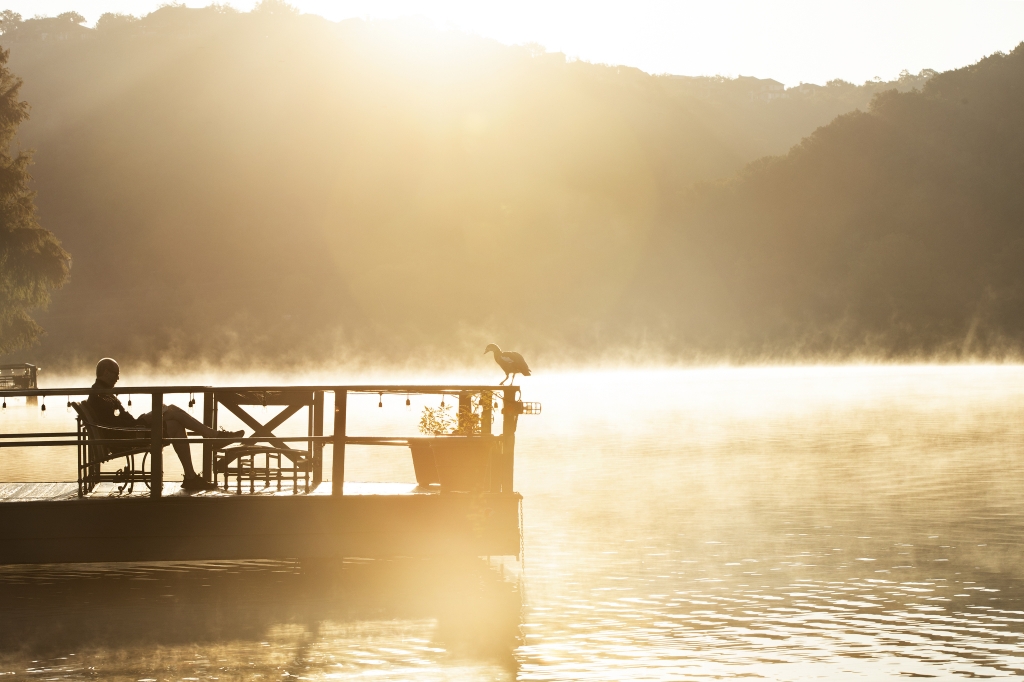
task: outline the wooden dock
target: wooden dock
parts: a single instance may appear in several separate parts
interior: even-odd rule
[[[346,435],[346,387],[233,388],[227,391],[237,409],[237,395],[300,395],[310,413],[308,434],[284,439],[259,422],[242,445],[248,453],[271,454],[274,449],[286,451],[276,462],[309,462],[312,484],[308,490],[300,477],[271,479],[272,466],[234,466],[239,485],[209,491],[186,493],[178,483],[163,481],[161,461],[163,442],[153,446],[151,468],[130,473],[147,485],[120,486],[89,459],[93,446],[81,427],[71,434],[0,434],[0,458],[6,447],[62,444],[79,451],[79,480],[74,482],[0,483],[0,564],[365,557],[519,556],[521,496],[511,490],[515,421],[521,410],[516,390],[505,387],[445,387],[377,386],[355,389],[375,393],[414,393],[443,392],[470,406],[472,395],[486,395],[488,409],[495,405],[490,396],[503,395],[504,431],[492,437],[489,413],[477,431],[427,442],[472,459],[469,477],[448,472],[437,457],[440,482],[400,483],[363,483],[344,480],[344,447],[347,442],[392,447],[422,442],[421,438]],[[185,392],[216,396],[218,390],[207,387],[131,387],[116,391],[138,395],[148,392],[159,400],[168,393]],[[322,391],[335,391],[335,434],[322,436]],[[216,471],[226,449],[208,439],[188,439],[203,445],[204,471]],[[333,447],[333,479],[344,481],[340,486],[322,480],[322,448]],[[37,394],[82,395],[89,389],[54,389]],[[209,398],[203,413],[215,425],[215,404]],[[293,450],[292,441],[306,442],[305,451]],[[26,395],[25,391],[0,391],[2,395]]]

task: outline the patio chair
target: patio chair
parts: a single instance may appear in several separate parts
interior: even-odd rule
[[[149,489],[151,473],[146,471],[147,458],[151,447],[150,441],[151,431],[148,427],[111,427],[97,423],[85,401],[70,403],[77,413],[78,453],[78,492],[80,497],[93,491],[98,483],[109,482],[118,484],[118,492],[124,495],[125,489],[129,495],[133,490],[135,482],[142,481]],[[125,465],[121,469],[104,471],[101,465],[124,457]],[[95,442],[95,440],[126,439],[125,445]],[[136,457],[140,454],[144,455],[136,468]]]

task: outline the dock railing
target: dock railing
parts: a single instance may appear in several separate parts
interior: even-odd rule
[[[214,472],[214,453],[225,444],[255,445],[269,442],[281,449],[290,448],[289,443],[306,443],[312,456],[314,486],[323,481],[323,445],[333,445],[332,496],[344,495],[345,445],[409,446],[414,436],[373,436],[348,434],[349,397],[356,394],[417,396],[428,395],[452,396],[458,399],[460,425],[475,396],[481,409],[479,431],[443,437],[447,439],[475,439],[497,443],[500,447],[490,449],[490,492],[512,494],[514,482],[515,433],[519,414],[536,409],[520,401],[520,386],[460,385],[324,385],[320,386],[136,386],[107,389],[93,388],[68,388],[0,390],[4,408],[9,397],[43,398],[41,409],[46,410],[45,397],[66,397],[69,405],[72,397],[99,394],[150,396],[152,406],[163,405],[165,397],[171,395],[204,395],[203,424],[216,429],[218,411],[223,406],[254,431],[252,436],[240,438],[166,437],[161,429],[152,428],[149,438],[87,439],[81,430],[62,432],[0,433],[0,449],[53,446],[85,447],[91,444],[149,447],[150,465],[150,497],[161,498],[163,490],[163,448],[175,442],[197,443],[203,445],[203,472],[208,479]],[[302,407],[309,407],[308,434],[303,436],[278,436],[272,432]],[[282,412],[264,424],[245,411],[243,405],[284,405]],[[324,434],[324,393],[332,393],[334,397],[333,435]],[[492,435],[495,408],[501,401],[502,429],[500,435]],[[0,432],[4,426],[0,413]]]

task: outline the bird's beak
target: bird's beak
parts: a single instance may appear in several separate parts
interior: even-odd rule
[[[488,351],[486,349],[483,353],[483,354],[487,354]]]

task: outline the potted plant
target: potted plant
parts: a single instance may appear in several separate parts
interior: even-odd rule
[[[420,431],[430,437],[409,439],[418,486],[439,485],[442,492],[461,491],[485,491],[490,489],[491,451],[498,441],[481,438],[481,420],[479,399],[475,395],[470,404],[460,410],[457,416],[451,414],[451,406],[442,404],[439,408],[424,407],[419,426]]]

